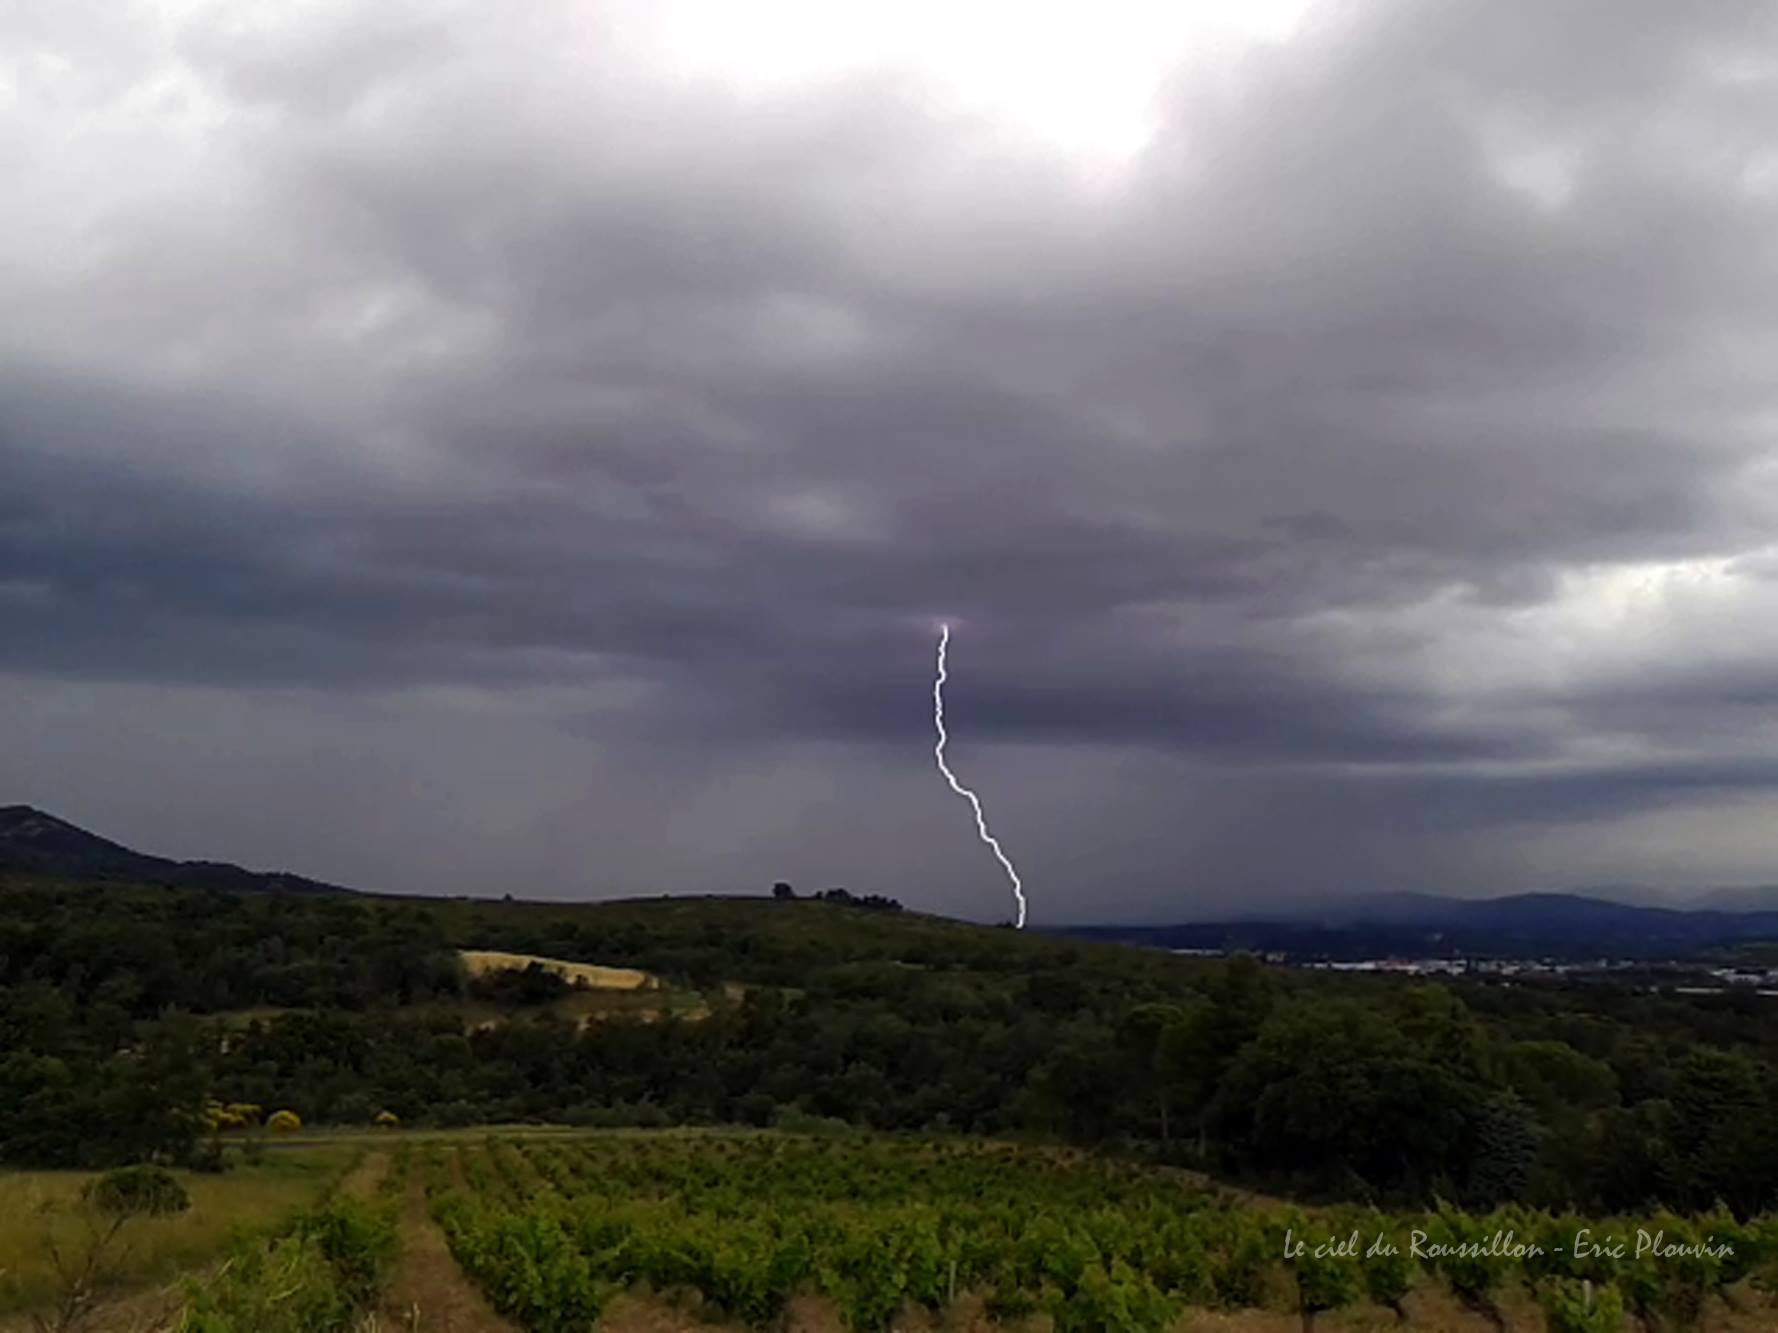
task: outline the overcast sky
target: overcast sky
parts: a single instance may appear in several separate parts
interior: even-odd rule
[[[158,0],[7,0],[0,33],[0,801],[31,802],[146,851],[291,869],[371,889],[564,897],[842,885],[981,920],[1011,915],[1006,881],[932,763],[931,677],[938,622],[952,622],[949,757],[1025,876],[1035,921],[1168,918],[1381,888],[1469,894],[1622,882],[1682,888],[1778,880],[1778,11],[1767,2],[1344,3],[834,4],[829,0]]]

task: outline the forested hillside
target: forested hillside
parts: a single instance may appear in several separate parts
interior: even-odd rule
[[[805,1124],[822,1117],[889,1130],[950,1130],[1106,1145],[1312,1196],[1413,1205],[1440,1196],[1480,1208],[1504,1200],[1622,1211],[1653,1201],[1704,1209],[1720,1199],[1744,1214],[1778,1200],[1778,1034],[1759,996],[1663,998],[1613,991],[1435,985],[1271,970],[1249,959],[1194,960],[812,900],[681,899],[578,905],[202,891],[14,879],[0,887],[0,1156],[14,1163],[69,1164],[202,1155],[205,1099],[291,1109],[306,1122],[366,1124],[384,1110],[415,1126],[550,1120],[584,1125]],[[491,988],[464,975],[458,948],[498,949],[645,970],[688,1003],[565,1018],[558,976]]]

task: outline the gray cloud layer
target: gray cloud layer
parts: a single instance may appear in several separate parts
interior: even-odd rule
[[[162,851],[276,863],[387,887],[578,894],[824,879],[983,916],[1001,912],[999,881],[930,767],[927,692],[936,619],[956,621],[953,753],[1032,883],[1038,920],[1114,911],[1161,915],[1363,887],[1506,888],[1613,878],[1692,884],[1770,877],[1778,847],[1765,807],[1778,774],[1772,357],[1778,239],[1778,17],[1764,4],[1330,5],[1289,42],[1172,83],[1166,125],[1123,181],[1088,187],[1065,159],[1007,142],[888,73],[761,97],[627,59],[618,27],[572,5],[121,6],[103,26],[48,0],[0,16],[0,166],[19,193],[0,239],[0,759],[6,789]]]

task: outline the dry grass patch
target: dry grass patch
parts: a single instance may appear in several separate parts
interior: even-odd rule
[[[617,1296],[605,1309],[596,1324],[597,1333],[747,1333],[747,1326],[736,1322],[727,1322],[704,1311],[694,1292],[688,1297],[664,1297],[643,1288]]]
[[[659,979],[641,970],[600,966],[528,954],[489,950],[458,950],[467,971],[474,977],[505,970],[523,970],[533,964],[560,975],[572,985],[579,984],[595,990],[659,989]]]
[[[271,1228],[315,1201],[356,1155],[348,1148],[300,1152],[282,1151],[253,1166],[241,1165],[223,1174],[176,1173],[190,1198],[191,1208],[174,1216],[133,1221],[120,1238],[112,1270],[114,1284],[119,1291],[171,1278],[220,1254],[237,1232]],[[97,1173],[68,1171],[0,1172],[0,1316],[39,1307],[55,1293],[56,1281],[45,1241],[52,1238],[73,1249],[82,1234],[83,1223],[70,1209],[81,1189]]]

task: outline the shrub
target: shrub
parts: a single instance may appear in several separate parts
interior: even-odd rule
[[[247,1128],[258,1124],[263,1113],[262,1108],[256,1104],[238,1102],[225,1104],[213,1098],[206,1101],[201,1116],[204,1129],[213,1134],[228,1130]]]
[[[183,1211],[190,1206],[189,1197],[177,1178],[164,1168],[152,1165],[138,1165],[114,1169],[88,1183],[83,1190],[83,1198],[97,1210],[114,1218],[157,1216]]]
[[[1211,1272],[1213,1289],[1219,1303],[1231,1308],[1240,1308],[1259,1304],[1263,1298],[1268,1264],[1273,1252],[1264,1231],[1254,1219],[1237,1215],[1230,1218],[1232,1235],[1227,1236]]]
[[[1404,1298],[1412,1288],[1418,1265],[1407,1251],[1391,1243],[1371,1253],[1368,1245],[1365,1256],[1358,1266],[1360,1278],[1369,1299],[1393,1312],[1399,1321],[1405,1322],[1407,1317],[1402,1305]],[[1392,1225],[1383,1215],[1373,1210],[1367,1210],[1361,1217],[1362,1235],[1383,1239]]]
[[[334,1271],[338,1285],[351,1307],[360,1309],[374,1299],[381,1277],[396,1256],[397,1234],[392,1218],[350,1199],[339,1199],[301,1219],[296,1234],[313,1239]]]
[[[188,1284],[187,1302],[175,1326],[176,1333],[317,1333],[358,1327],[357,1317],[372,1302],[397,1248],[394,1214],[350,1200],[336,1200],[300,1218],[290,1233],[280,1238],[239,1241],[230,1259],[208,1282]]]
[[[1701,1315],[1706,1299],[1720,1285],[1722,1262],[1712,1251],[1666,1256],[1657,1255],[1648,1261],[1658,1271],[1660,1290],[1659,1304],[1671,1323],[1681,1328],[1694,1327]],[[1680,1218],[1663,1213],[1656,1216],[1656,1235],[1663,1243],[1689,1249],[1702,1239],[1702,1235]]]
[[[229,1163],[219,1139],[211,1137],[195,1148],[188,1155],[185,1165],[194,1172],[213,1173],[220,1173],[228,1169]]]
[[[301,1129],[302,1122],[299,1116],[293,1111],[286,1109],[282,1109],[273,1113],[266,1122],[270,1129],[281,1132],[290,1132]]]
[[[1428,1228],[1432,1242],[1446,1248],[1436,1261],[1436,1266],[1460,1301],[1482,1315],[1497,1327],[1502,1326],[1502,1319],[1495,1301],[1495,1295],[1512,1266],[1512,1260],[1490,1248],[1489,1237],[1496,1228],[1494,1218],[1468,1215],[1441,1203]]]
[[[173,1174],[159,1166],[141,1165],[115,1169],[89,1182],[78,1195],[78,1207],[85,1215],[86,1224],[72,1241],[59,1240],[55,1228],[46,1228],[39,1237],[54,1276],[55,1292],[49,1313],[33,1315],[34,1327],[54,1333],[65,1333],[84,1326],[96,1305],[100,1291],[114,1278],[114,1246],[125,1227],[135,1219],[161,1217],[187,1210],[191,1201]]]
[[[1360,1283],[1357,1263],[1352,1257],[1317,1253],[1317,1245],[1312,1239],[1298,1242],[1303,1250],[1290,1258],[1289,1265],[1296,1280],[1299,1309],[1304,1329],[1312,1329],[1317,1314],[1338,1309],[1356,1300]],[[1296,1231],[1307,1233],[1310,1229],[1298,1214],[1294,1219]]]
[[[1616,1287],[1609,1285],[1596,1288],[1588,1281],[1557,1277],[1539,1291],[1539,1297],[1550,1333],[1619,1333],[1624,1323],[1624,1306]]]

